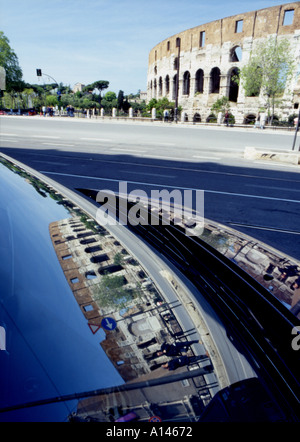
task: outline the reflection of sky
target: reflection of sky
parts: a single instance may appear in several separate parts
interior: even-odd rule
[[[86,391],[124,383],[99,344],[104,337],[103,331],[92,334],[67,282],[58,261],[49,234],[49,224],[54,221],[64,219],[70,216],[67,210],[53,201],[50,197],[44,198],[28,183],[22,178],[11,172],[0,164],[0,300],[0,325],[6,328],[6,351],[0,351],[0,407],[62,395]],[[42,420],[59,420],[68,413],[62,404],[58,406],[46,406]],[[21,413],[33,416],[33,420],[38,420],[39,413],[34,407]],[[17,421],[22,419],[20,412],[12,418]],[[7,416],[0,414],[0,420],[8,420]]]

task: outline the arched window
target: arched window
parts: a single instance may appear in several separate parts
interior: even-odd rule
[[[162,77],[159,77],[159,86],[158,93],[160,97],[162,94],[162,85],[163,81],[162,83]]]
[[[210,93],[216,93],[216,94],[220,92],[220,69],[217,67],[216,67],[212,69],[210,75]]]
[[[198,121],[200,124],[201,120],[201,115],[199,113],[195,113],[193,118],[193,122],[197,123]]]
[[[237,81],[236,81],[239,77],[239,70],[238,68],[234,68],[230,71],[229,88],[229,101],[236,102],[237,102],[239,90],[239,87]]]
[[[204,87],[204,73],[202,69],[198,69],[196,73],[195,84],[195,93],[203,93]]]
[[[235,47],[231,49],[230,54],[230,62],[240,62],[242,59],[242,50],[240,46],[235,46]]]
[[[165,79],[165,88],[166,94],[169,94],[170,90],[170,79],[168,74]]]
[[[184,74],[183,79],[183,94],[185,95],[189,95],[190,91],[190,74],[187,70]]]

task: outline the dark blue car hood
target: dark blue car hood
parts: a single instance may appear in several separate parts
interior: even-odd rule
[[[0,160],[0,339],[0,409],[20,404],[73,393],[122,384],[123,380],[99,344],[105,337],[103,331],[93,334],[75,298],[58,259],[49,227],[59,220],[70,219],[73,215],[72,207],[62,197],[35,178],[6,160]],[[35,421],[40,420],[65,421],[76,407],[76,401],[30,408],[0,414],[0,421]]]

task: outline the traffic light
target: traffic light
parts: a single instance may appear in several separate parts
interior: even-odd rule
[[[41,69],[36,69],[37,75],[38,76],[42,76],[42,72]]]

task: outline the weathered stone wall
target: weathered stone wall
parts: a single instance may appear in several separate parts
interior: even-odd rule
[[[235,117],[237,122],[243,122],[248,115],[252,114],[256,115],[260,107],[265,105],[265,97],[245,97],[243,89],[232,84],[231,77],[233,73],[249,60],[250,53],[255,43],[272,35],[276,35],[280,38],[288,38],[296,59],[300,64],[300,1],[228,17],[192,28],[172,36],[158,44],[149,53],[147,99],[166,97],[170,100],[175,100],[176,92],[176,78],[179,54],[179,78],[178,103],[183,109],[183,118],[191,122],[197,117],[199,121],[206,121],[212,105],[219,97],[228,96],[231,102],[231,110]],[[298,113],[300,87],[295,76],[291,89],[284,94],[281,105],[276,110],[277,115],[283,119],[294,113]],[[180,39],[180,51],[176,45],[177,39]],[[292,24],[288,19],[292,14]]]

